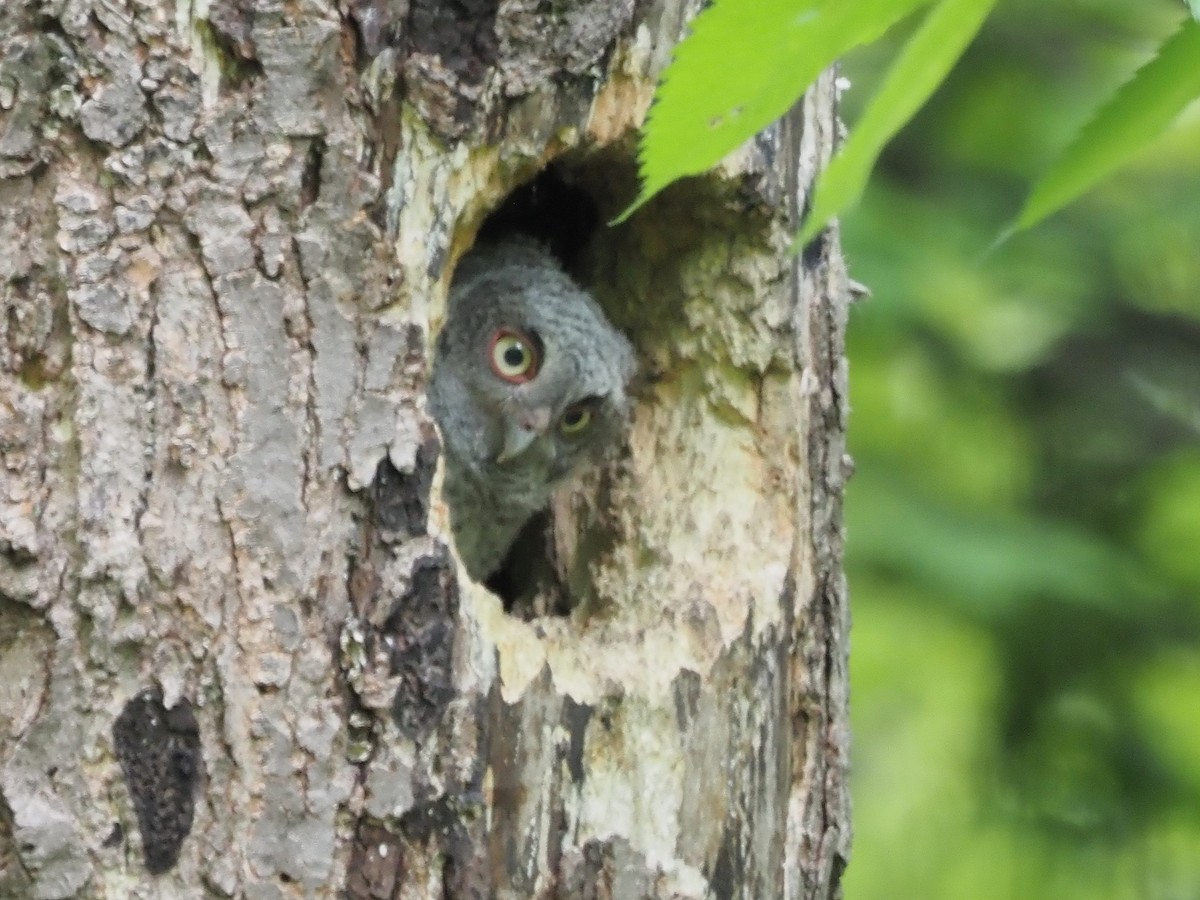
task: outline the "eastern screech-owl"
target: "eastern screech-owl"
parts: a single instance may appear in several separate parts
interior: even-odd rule
[[[585,462],[609,446],[618,435],[629,405],[627,386],[636,368],[631,344],[608,321],[598,304],[566,275],[548,251],[529,238],[513,237],[474,248],[460,263],[451,286],[447,319],[438,339],[428,391],[429,408],[442,433],[445,455],[445,491],[456,545],[470,577],[482,581],[499,569],[523,525],[548,504],[552,491]]]

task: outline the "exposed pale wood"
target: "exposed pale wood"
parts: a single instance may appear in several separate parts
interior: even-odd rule
[[[10,0],[0,7],[0,731],[0,896],[7,898],[310,897],[391,898],[834,898],[848,852],[846,657],[848,619],[840,553],[846,381],[842,336],[847,288],[834,232],[797,259],[785,253],[811,181],[836,141],[835,83],[825,76],[798,108],[707,176],[677,185],[620,228],[599,228],[577,262],[579,273],[638,347],[644,377],[626,451],[556,500],[554,534],[574,613],[524,622],[481,587],[458,579],[436,484],[436,433],[423,408],[422,388],[452,266],[505,195],[549,164],[611,216],[633,195],[633,133],[646,115],[656,78],[699,1],[277,0]],[[125,759],[166,761],[155,799],[182,822],[178,793],[198,737],[194,817],[160,876],[148,872]],[[113,735],[121,713],[159,710],[145,747]]]

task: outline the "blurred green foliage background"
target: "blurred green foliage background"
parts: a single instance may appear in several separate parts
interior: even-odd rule
[[[843,239],[853,275],[875,294],[850,311],[851,449],[858,467],[847,496],[847,561],[855,617],[851,640],[855,852],[845,880],[847,900],[1200,898],[1200,108],[1113,179],[1045,224],[989,252],[1032,183],[1096,105],[1137,68],[1185,14],[1182,0],[1005,0],[939,93],[887,151],[863,204],[843,219]],[[896,44],[883,43],[846,61],[848,122]]]

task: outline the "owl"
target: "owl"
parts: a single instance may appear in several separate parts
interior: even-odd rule
[[[463,258],[452,281],[446,321],[437,341],[428,391],[428,407],[442,434],[445,459],[444,491],[456,545],[469,577],[482,582],[499,570],[524,524],[547,507],[552,491],[617,440],[629,408],[628,387],[636,366],[630,342],[612,326],[595,300],[571,280],[548,251],[530,238],[511,237],[477,246]]]

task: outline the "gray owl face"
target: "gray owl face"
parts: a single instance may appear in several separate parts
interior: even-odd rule
[[[461,263],[452,284],[447,321],[440,335],[429,388],[430,408],[441,429],[448,457],[448,479],[460,466],[478,490],[527,514],[544,507],[554,485],[615,439],[628,407],[627,386],[635,367],[630,343],[612,327],[595,301],[571,281],[544,248],[521,238],[473,250]]]

